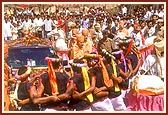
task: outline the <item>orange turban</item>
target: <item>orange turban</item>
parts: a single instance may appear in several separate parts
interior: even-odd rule
[[[72,29],[72,34],[74,35],[78,34],[78,29]]]
[[[82,35],[76,35],[77,41],[82,42],[84,42],[84,36]]]
[[[89,32],[89,30],[87,29],[82,29],[82,35],[87,36]]]

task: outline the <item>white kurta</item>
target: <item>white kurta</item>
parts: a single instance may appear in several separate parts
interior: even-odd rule
[[[51,19],[49,20],[44,20],[45,30],[46,31],[51,31],[52,29],[52,24],[53,24]]]
[[[9,22],[5,23],[4,24],[4,36],[5,38],[10,37],[12,37],[11,27],[13,27],[13,25]]]
[[[132,32],[131,35],[132,38],[134,38],[135,44],[137,46],[142,46],[142,37],[140,33],[141,32],[136,33]]]
[[[154,75],[158,76],[158,72],[159,66],[158,68],[159,64],[158,66],[156,55],[148,55],[145,60],[141,68],[141,70],[145,70],[145,71],[149,70],[147,73],[147,75]]]
[[[40,18],[39,19],[35,18],[33,22],[34,23],[36,27],[40,27],[36,30],[38,31],[42,31],[42,27],[44,24],[43,20]]]

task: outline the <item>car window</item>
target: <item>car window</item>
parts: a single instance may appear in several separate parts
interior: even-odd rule
[[[49,47],[42,47],[38,48],[34,47],[33,48],[27,47],[29,48],[9,48],[8,59],[7,61],[9,65],[13,67],[13,68],[17,68],[23,66],[23,65],[27,65],[36,67],[39,66],[37,67],[47,66],[47,62],[45,61],[45,57],[53,55],[53,52],[51,48]]]

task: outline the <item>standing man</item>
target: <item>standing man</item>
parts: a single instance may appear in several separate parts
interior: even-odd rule
[[[42,31],[42,26],[44,23],[42,19],[42,17],[41,19],[39,14],[37,14],[37,16],[33,21],[37,29],[36,28],[37,36],[37,37],[42,38],[42,33],[43,29]]]
[[[92,47],[93,43],[91,37],[89,33],[89,30],[87,29],[82,29],[82,34],[84,37],[84,43],[85,41],[84,48],[84,53],[87,54],[91,53],[92,51]]]
[[[4,40],[11,40],[12,36],[11,28],[15,29],[15,28],[11,23],[9,18],[7,17],[5,17],[4,26]]]
[[[77,41],[77,43],[73,45],[70,51],[70,59],[79,59],[84,56],[84,47],[83,47],[85,42],[84,41],[84,36],[82,35],[76,35]]]
[[[88,55],[93,55],[91,56],[93,57],[90,56],[90,57],[86,55],[86,57],[89,68],[88,72],[91,77],[95,77],[96,81],[95,88],[93,92],[92,91],[93,95],[93,102],[91,106],[92,110],[95,111],[112,111],[114,110],[110,100],[108,97],[109,93],[108,94],[108,89],[110,89],[110,87],[107,87],[105,83],[106,80],[108,80],[108,78],[106,78],[106,76],[109,77],[107,72],[107,75],[104,70],[104,69],[106,70],[105,66],[102,60],[102,57],[99,55],[93,53],[93,54],[92,53]],[[110,82],[111,87],[113,86],[113,82],[111,80]]]
[[[120,38],[125,39],[125,38],[130,36],[128,31],[124,26],[125,22],[124,24],[124,21],[120,21],[119,24],[119,28],[116,33]]]
[[[115,43],[114,40],[113,40],[109,38],[108,37],[108,30],[104,30],[103,33],[103,37],[98,43],[97,50],[98,48],[98,53],[101,54],[102,54],[102,50],[104,49],[109,52],[111,52],[115,49],[116,49]]]
[[[82,22],[82,26],[83,28],[87,28],[88,29],[90,23],[89,19],[87,15],[84,15],[83,18]]]
[[[72,69],[74,73],[72,77],[71,76],[71,81],[72,79],[74,84],[75,88],[74,86],[74,91],[72,95],[72,97],[70,101],[69,106],[70,110],[79,111],[91,111],[91,104],[93,101],[93,97],[92,93],[95,87],[95,77],[93,76],[89,76],[87,72],[87,64],[85,64],[83,63],[85,62],[80,59],[74,59],[72,64],[71,62]]]
[[[41,104],[41,110],[44,111],[67,111],[68,109],[68,100],[71,96],[73,92],[73,83],[70,79],[69,81],[70,77],[65,72],[61,72],[61,65],[60,60],[57,55],[57,57],[53,58],[46,58],[46,59],[48,62],[48,71],[44,73],[41,75],[42,83],[44,87],[44,89],[41,97],[38,96],[39,89],[36,89],[36,87],[32,87],[30,90],[30,94],[31,100],[32,100],[34,104]]]
[[[47,38],[47,35],[50,31],[51,33],[52,27],[52,26],[56,26],[51,19],[49,15],[47,15],[47,19],[44,20],[44,31],[45,29],[44,33],[44,37]]]
[[[138,24],[134,24],[134,29],[132,33],[131,34],[131,38],[133,38],[136,46],[138,47],[144,45],[145,44],[145,40],[144,36],[141,31],[141,26]]]

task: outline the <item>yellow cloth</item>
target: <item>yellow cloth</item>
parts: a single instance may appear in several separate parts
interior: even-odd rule
[[[11,16],[11,12],[12,11],[8,10],[6,12],[8,16]]]
[[[113,68],[114,76],[117,77],[116,65],[115,64],[113,59],[111,59],[111,63]],[[117,82],[115,81],[114,80],[114,85],[116,93],[118,91],[120,91],[120,89]]]
[[[85,90],[89,88],[90,86],[90,82],[89,77],[87,71],[85,67],[80,68],[82,69],[82,73],[84,81],[84,86]],[[92,102],[93,102],[93,97],[92,93],[90,93],[86,95],[89,101]]]
[[[48,61],[48,68],[49,80],[52,91],[52,95],[56,95],[59,94],[57,83],[56,79],[56,75],[54,69],[52,65],[52,61],[50,58]]]

